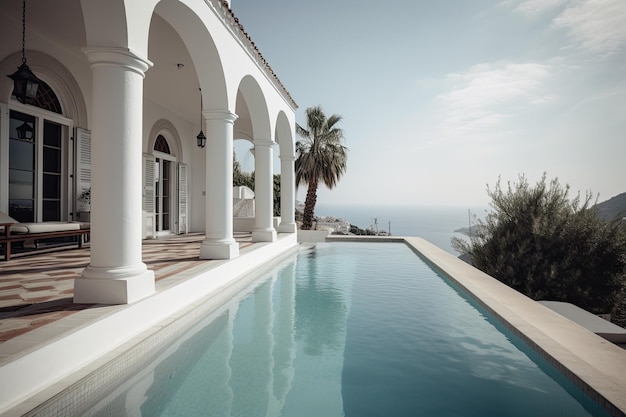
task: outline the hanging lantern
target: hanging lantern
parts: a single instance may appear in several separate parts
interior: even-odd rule
[[[21,103],[28,104],[33,103],[36,97],[40,81],[30,70],[26,63],[25,59],[23,59],[23,63],[14,74],[7,76],[12,79],[14,83],[13,94]]]
[[[14,84],[13,91],[13,95],[22,103],[29,104],[33,103],[36,97],[40,81],[29,68],[26,62],[25,52],[26,12],[26,7],[25,0],[23,0],[22,27],[22,63],[21,65],[14,74],[7,76],[12,79]]]
[[[197,146],[200,148],[204,148],[206,144],[206,137],[202,129],[202,96],[201,94],[200,119],[200,124],[201,128],[199,133],[196,137],[197,141]]]
[[[197,144],[199,148],[204,148],[206,144],[206,137],[203,132],[202,129],[199,134],[198,134],[196,138],[197,140]]]

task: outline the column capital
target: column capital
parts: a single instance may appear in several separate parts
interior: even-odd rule
[[[222,120],[229,123],[233,124],[238,118],[237,114],[233,113],[226,109],[208,109],[206,110],[202,110],[202,114],[204,118],[208,121],[209,120]]]
[[[127,48],[117,47],[84,47],[82,50],[89,60],[92,69],[98,67],[123,67],[139,74],[143,77],[146,71],[153,66],[153,63],[146,58],[135,52]]]
[[[270,139],[254,139],[253,142],[254,146],[257,147],[264,147],[262,146],[269,147],[273,147],[277,143]]]

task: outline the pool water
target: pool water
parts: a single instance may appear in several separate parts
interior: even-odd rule
[[[134,372],[96,391],[98,395],[86,400],[74,414],[94,416],[276,416],[294,417],[371,416],[605,416],[605,412],[553,368],[466,297],[402,243],[328,243],[304,250],[259,278],[255,284],[181,333],[143,354],[123,369],[134,368]]]

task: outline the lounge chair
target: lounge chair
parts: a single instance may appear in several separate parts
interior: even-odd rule
[[[35,223],[21,223],[14,219],[4,213],[0,212],[0,246],[4,246],[4,260],[7,261],[11,259],[11,246],[12,242],[32,242],[36,248],[36,240],[63,237],[77,237],[79,249],[82,247],[84,236],[90,234],[89,223],[56,221]]]
[[[618,344],[626,344],[626,329],[587,311],[573,304],[564,302],[541,300],[540,303],[561,315],[609,341]]]

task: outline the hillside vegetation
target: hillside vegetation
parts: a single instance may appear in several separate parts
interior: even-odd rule
[[[623,214],[619,214],[626,206],[621,204],[624,194],[595,206],[591,194],[569,198],[569,187],[560,185],[557,179],[548,181],[545,174],[536,185],[530,184],[525,176],[521,175],[517,183],[509,183],[503,186],[499,179],[494,189],[488,188],[492,210],[484,219],[475,219],[470,241],[458,238],[453,239],[453,247],[460,253],[462,258],[481,270],[535,300],[549,300],[569,302],[594,313],[612,313],[614,322],[623,326],[626,320],[626,222],[621,220]]]

